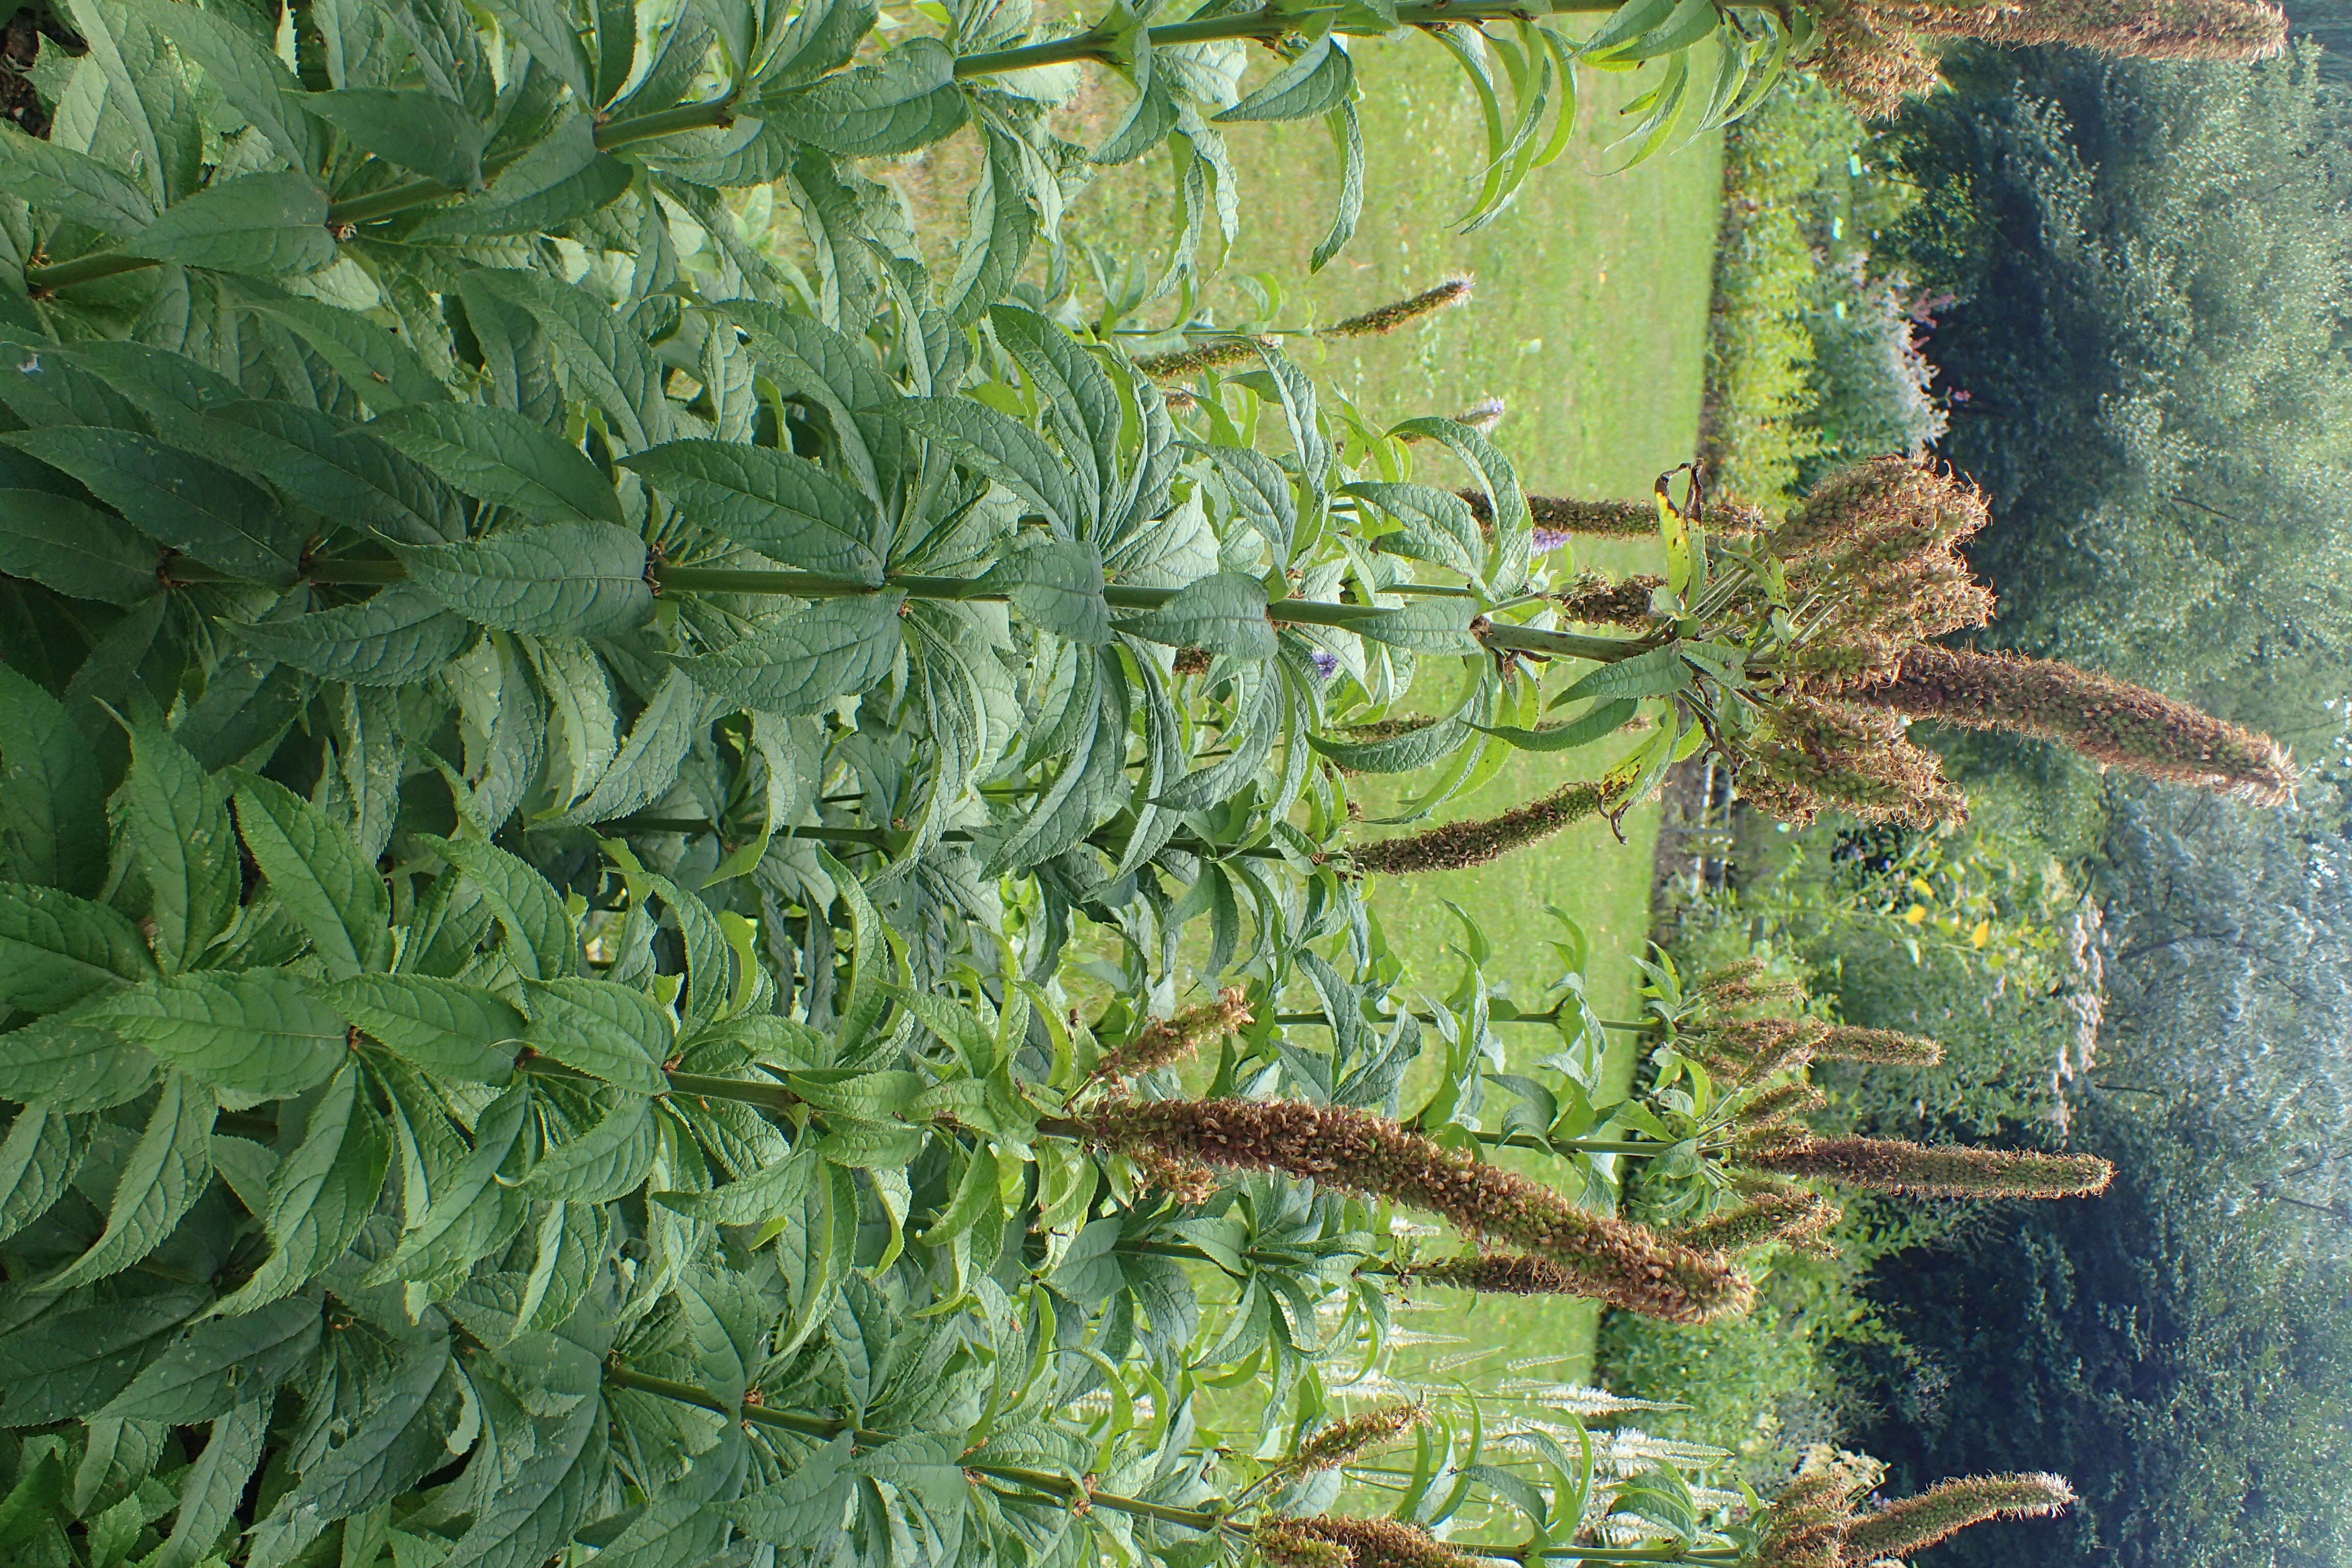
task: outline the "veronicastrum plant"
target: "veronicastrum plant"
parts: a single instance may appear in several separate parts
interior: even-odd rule
[[[1428,1561],[1466,1500],[1502,1496],[1556,1556],[1738,1554],[1764,1537],[1685,1524],[1687,1487],[1598,1488],[1559,1447],[1529,1481],[1417,1446],[1420,1499],[1388,1524],[1328,1515],[1328,1479],[1402,1425],[1324,1437],[1326,1363],[1375,1350],[1406,1287],[1576,1290],[1684,1317],[1736,1306],[1745,1284],[1730,1256],[1582,1208],[1401,1121],[1396,1088],[1422,1037],[1379,1005],[1394,982],[1349,868],[1345,767],[1396,757],[1337,718],[1381,724],[1432,657],[1473,675],[1414,812],[1477,780],[1536,710],[1477,635],[1540,590],[1526,502],[1502,454],[1456,421],[1369,429],[1269,348],[1178,406],[1120,353],[1004,305],[1029,206],[975,198],[975,239],[944,283],[908,261],[854,157],[921,145],[977,116],[1007,166],[1029,167],[1015,108],[955,84],[1041,64],[940,73],[937,39],[853,65],[873,18],[862,12],[499,8],[498,30],[432,6],[71,6],[72,66],[47,142],[12,133],[5,229],[27,286],[5,306],[0,705],[0,1092],[16,1107],[0,1141],[0,1544],[38,1563],[692,1562],[713,1556],[949,1562],[1141,1554],[1186,1564],[1250,1550],[1294,1563]],[[813,279],[744,241],[723,193],[774,180],[811,221]],[[1270,1378],[1253,1461],[1221,1468],[1192,1412],[1199,1387]],[[1108,935],[1138,1003],[1074,1017],[1080,918]],[[1459,1102],[1491,1034],[1475,978],[1433,1018]],[[1437,1258],[1397,1244],[1392,1205],[1520,1250]],[[1256,1023],[1295,984],[1324,1005],[1313,1047]],[[1207,931],[1192,968],[1243,996],[1174,1008],[1184,929]],[[1173,1063],[1215,1038],[1221,1078],[1187,1099]],[[1424,457],[1473,481],[1468,499],[1414,476]]]

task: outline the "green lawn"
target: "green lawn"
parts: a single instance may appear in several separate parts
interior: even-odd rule
[[[1368,165],[1363,220],[1354,241],[1321,275],[1308,276],[1306,262],[1328,226],[1339,163],[1319,123],[1233,129],[1244,226],[1226,271],[1272,273],[1287,302],[1283,322],[1328,322],[1465,271],[1478,280],[1474,300],[1390,338],[1290,343],[1318,379],[1381,422],[1458,410],[1496,395],[1509,410],[1495,435],[1532,492],[1591,496],[1644,494],[1657,474],[1696,455],[1720,188],[1721,141],[1711,135],[1625,174],[1605,174],[1616,106],[1645,83],[1586,74],[1577,142],[1560,163],[1534,175],[1510,211],[1467,237],[1449,228],[1484,151],[1478,110],[1455,68],[1435,45],[1410,38],[1357,47]],[[1633,1007],[1632,959],[1643,941],[1657,812],[1647,806],[1627,816],[1624,844],[1595,822],[1486,868],[1387,882],[1373,900],[1393,947],[1437,991],[1449,985],[1458,928],[1440,900],[1473,910],[1497,949],[1493,971],[1531,996],[1557,975],[1547,903],[1565,909],[1591,936],[1593,998],[1609,1016]],[[1553,1376],[1589,1377],[1597,1310],[1588,1302],[1492,1300],[1466,1312],[1448,1308],[1408,1319],[1412,1327],[1507,1347],[1507,1354],[1566,1356]],[[1070,212],[1068,233],[1122,255],[1150,249],[1172,222],[1162,162],[1107,172]],[[1601,748],[1564,759],[1523,756],[1444,815],[1489,815],[1552,788],[1567,768],[1593,772],[1613,758]],[[1649,550],[1620,546],[1585,552],[1585,564],[1621,572],[1648,565]],[[1124,100],[1107,96],[1074,105],[1075,120],[1102,123]],[[1531,1052],[1558,1037],[1529,1029]]]

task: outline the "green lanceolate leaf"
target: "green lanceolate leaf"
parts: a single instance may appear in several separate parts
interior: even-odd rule
[[[1562,751],[1584,745],[1614,732],[1633,718],[1640,706],[1637,698],[1622,697],[1601,700],[1576,718],[1560,724],[1530,730],[1517,728],[1474,726],[1517,749],[1543,752]]]
[[[147,194],[130,179],[97,158],[51,141],[16,134],[0,139],[0,174],[9,190],[34,206],[118,237],[136,233],[152,220],[155,209]]]
[[[136,236],[127,248],[134,255],[261,279],[311,273],[333,264],[339,252],[328,226],[327,194],[308,174],[289,173],[243,174],[218,182],[165,210]]]
[[[1076,536],[1080,521],[1062,460],[1041,437],[1023,424],[968,398],[905,398],[876,410],[949,450],[970,469],[1001,484],[1045,513],[1063,536]]]
[[[47,1212],[70,1190],[72,1179],[91,1148],[87,1120],[33,1105],[17,1110],[0,1143],[0,1240],[5,1240]]]
[[[361,1070],[354,1064],[341,1070],[308,1111],[301,1142],[273,1170],[260,1218],[272,1248],[242,1286],[214,1307],[222,1315],[250,1311],[289,1295],[344,1255],[366,1226],[383,1187],[393,1143],[383,1119],[369,1101]]]
[[[288,298],[257,302],[253,309],[291,329],[336,371],[370,406],[381,410],[410,404],[446,402],[450,391],[431,371],[420,354],[393,331],[359,314],[312,300]]]
[[[600,1121],[551,1150],[530,1168],[520,1185],[533,1197],[592,1205],[614,1202],[642,1185],[656,1158],[658,1130],[651,1099],[629,1095],[615,1102]]]
[[[570,395],[598,409],[614,448],[637,451],[667,438],[672,432],[672,409],[664,389],[667,373],[638,329],[588,293],[535,271],[483,268],[466,275],[460,290],[469,302],[488,295],[529,314],[556,348],[557,367]]]
[[[1693,674],[1678,646],[1668,644],[1625,659],[1602,665],[1586,674],[1552,700],[1556,703],[1584,698],[1635,698],[1663,696],[1688,687]]]
[[[624,518],[613,487],[583,451],[514,410],[478,405],[421,404],[380,416],[365,427],[461,491],[547,521],[593,521],[618,525]]]
[[[168,1075],[144,1128],[123,1163],[111,1196],[103,1234],[86,1252],[37,1283],[41,1290],[62,1290],[116,1274],[140,1261],[160,1245],[203,1194],[213,1176],[211,1129],[217,1112],[212,1091],[182,1074]]]
[[[526,1021],[520,1011],[492,991],[456,981],[415,974],[359,975],[338,982],[322,992],[323,1000],[383,1046],[431,1075],[501,1085],[511,1078],[515,1056],[524,1042]]]
[[[142,1568],[196,1568],[226,1530],[234,1527],[237,1509],[262,1458],[272,1402],[264,1397],[243,1401],[213,1421],[205,1447],[180,1479],[179,1504],[172,1533]]]
[[[614,982],[580,978],[525,983],[530,1021],[524,1039],[539,1052],[569,1068],[646,1096],[666,1093],[669,1086],[663,1066],[675,1049],[675,1028],[669,1016],[642,993]]]
[[[243,1316],[201,1321],[182,1334],[99,1414],[108,1417],[192,1425],[210,1421],[241,1403],[272,1390],[298,1370],[317,1350],[323,1324],[321,1305],[315,1297],[281,1301]]]
[[[0,1335],[0,1424],[20,1427],[85,1418],[127,1386],[148,1359],[161,1349],[172,1331],[205,1304],[204,1291],[176,1288],[91,1306],[49,1310]]]
[[[294,582],[300,545],[283,510],[261,488],[216,464],[132,430],[59,426],[10,434],[4,439],[42,461],[69,473],[149,537],[221,571],[258,583],[285,585]]]
[[[1326,112],[1347,101],[1354,88],[1352,59],[1330,32],[1327,18],[1320,32],[1285,68],[1231,108],[1213,117],[1216,123],[1305,119]]]
[[[69,721],[64,704],[19,671],[0,664],[0,860],[12,879],[91,896],[102,890],[109,850],[103,790],[93,749]]]
[[[149,724],[131,727],[131,768],[112,806],[137,869],[149,889],[156,958],[168,973],[187,968],[236,915],[239,902],[239,871],[236,845],[226,807],[226,793],[171,735]]]
[[[281,1512],[299,1513],[325,1524],[387,1505],[429,1471],[446,1466],[454,1455],[450,1443],[459,1408],[474,1398],[451,1352],[448,1336],[436,1332],[399,1344],[388,1368],[371,1383],[371,1415],[345,1441],[308,1467]],[[269,1532],[257,1525],[255,1535],[265,1540]]]
[[[878,512],[868,499],[815,465],[782,450],[697,438],[678,441],[632,455],[622,461],[675,500],[689,521],[786,564],[824,574],[878,584],[884,569]]]
[[[478,636],[473,624],[415,584],[394,584],[365,601],[285,619],[240,625],[235,628],[247,643],[268,658],[326,680],[380,687],[405,686],[437,674]]]
[[[508,958],[527,979],[552,979],[572,974],[578,967],[578,941],[573,923],[556,890],[527,863],[494,846],[472,839],[444,839],[419,835],[421,842],[448,861],[481,895],[506,932]]]
[[[160,553],[154,542],[113,516],[54,493],[26,489],[0,489],[0,572],[32,579],[72,597],[126,606],[161,590]]]
[[[401,549],[411,579],[452,611],[481,625],[520,633],[564,636],[614,636],[640,626],[651,612],[652,592],[646,578],[647,550],[642,538],[617,524],[583,521],[514,528],[461,543]]]
[[[432,1202],[394,1250],[362,1279],[372,1287],[397,1280],[429,1282],[458,1275],[514,1231],[523,1216],[526,1200],[499,1178],[530,1113],[530,1087],[518,1083],[491,1102],[475,1122],[473,1148],[441,1179],[434,1183]]]
[[[941,303],[953,325],[968,325],[1004,295],[1018,276],[1034,240],[1038,224],[1024,174],[1019,143],[992,126],[987,132],[988,156],[968,202],[969,233],[951,279],[941,290]]]
[[[592,103],[587,54],[568,5],[561,0],[488,0],[487,6],[540,65],[566,85],[577,100]]]
[[[131,0],[129,8],[199,65],[215,88],[298,168],[316,168],[323,147],[320,131],[301,113],[299,84],[264,39],[217,13],[161,0]]]
[[[458,191],[478,188],[482,176],[482,154],[489,132],[460,103],[422,89],[347,89],[301,96],[302,109],[334,126],[350,142],[368,153]]]
[[[846,157],[887,156],[911,152],[944,139],[961,127],[970,111],[961,89],[956,84],[954,55],[938,39],[917,36],[894,49],[877,64],[855,68],[805,88],[771,94],[759,101],[755,111],[793,139]]]
[[[1121,629],[1150,640],[1181,647],[1196,647],[1244,658],[1271,659],[1279,647],[1275,630],[1267,616],[1267,598],[1264,585],[1254,578],[1228,572],[1203,578],[1178,591],[1166,604],[1123,623]]]
[[[51,1015],[0,1035],[0,1095],[63,1114],[100,1110],[135,1100],[148,1089],[159,1067],[155,1058],[104,1024],[77,1012]]]
[[[1475,652],[1476,646],[1468,630],[1474,606],[1469,599],[1432,597],[1417,599],[1402,606],[1349,619],[1344,629],[1373,641],[1415,652],[1454,654]]]
[[[203,1082],[238,1093],[275,1098],[300,1093],[328,1079],[346,1056],[345,1021],[317,994],[310,982],[292,971],[259,970],[236,973],[197,973],[147,982],[102,997],[89,1016]]]
[[[1100,555],[1091,544],[1069,541],[1030,540],[1004,553],[982,578],[982,585],[990,591],[1005,593],[1022,615],[1055,634],[1093,647],[1108,644],[1113,634],[1104,594],[1105,579]]]
[[[758,636],[715,653],[678,661],[697,684],[725,700],[763,712],[783,715],[817,712],[840,697],[866,690],[887,675],[904,642],[898,620],[902,595],[883,593],[817,601]]]
[[[346,831],[320,810],[273,781],[247,774],[239,779],[234,798],[237,823],[246,845],[281,905],[309,937],[331,974],[341,976],[385,966],[392,950],[389,896],[376,868],[361,857]]]
[[[116,910],[55,889],[0,882],[0,1005],[31,1013],[58,1012],[100,991],[149,978],[156,973],[153,960],[134,926]]]
[[[467,528],[461,502],[451,489],[369,431],[316,409],[288,403],[245,401],[216,407],[200,425],[200,434],[229,461],[261,477],[339,528],[372,531],[397,543],[428,544],[463,537]]]

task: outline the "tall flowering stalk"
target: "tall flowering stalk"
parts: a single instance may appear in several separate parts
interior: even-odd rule
[[[1946,1480],[1927,1491],[1868,1512],[1858,1511],[1860,1501],[1884,1479],[1885,1468],[1878,1461],[1853,1454],[1823,1455],[1818,1454],[1770,1500],[1752,1563],[1754,1568],[1857,1568],[1906,1556],[1946,1540],[1964,1528],[1996,1519],[2055,1516],[2077,1500],[2067,1480],[2046,1473],[2005,1474]]]
[[[1546,1185],[1447,1149],[1391,1121],[1358,1110],[1291,1101],[1217,1100],[1109,1102],[1084,1121],[1084,1135],[1097,1146],[1121,1152],[1141,1150],[1228,1169],[1287,1173],[1370,1194],[1444,1216],[1470,1237],[1515,1246],[1549,1260],[1574,1281],[1575,1291],[1647,1316],[1690,1323],[1746,1309],[1753,1295],[1750,1280],[1724,1259],[1673,1242],[1642,1225],[1588,1213]]]
[[[1948,472],[1907,458],[1886,458],[1833,473],[1755,546],[1717,550],[1707,585],[1674,622],[1648,613],[1646,578],[1618,584],[1586,578],[1559,598],[1563,616],[1635,628],[1643,636],[1612,640],[1488,623],[1480,634],[1495,651],[1622,659],[1647,654],[1670,634],[1688,639],[1693,659],[1719,659],[1728,646],[1748,650],[1736,672],[1705,671],[1675,700],[1695,705],[1744,797],[1784,820],[1801,825],[1832,807],[1867,820],[1929,826],[1965,821],[1967,801],[1942,773],[1939,759],[1908,738],[1914,720],[1934,720],[2054,741],[2103,765],[2274,805],[2286,801],[2299,780],[2291,757],[2274,741],[2148,689],[2051,661],[1979,654],[1938,644],[1990,620],[1995,600],[1969,572],[1963,547],[1990,520],[1982,494]],[[1624,522],[1654,513],[1653,502],[1590,503]]]
[[[1352,847],[1349,855],[1355,868],[1361,873],[1404,875],[1427,871],[1464,869],[1491,862],[1514,850],[1552,836],[1599,813],[1612,803],[1612,786],[1607,781],[1576,781],[1538,799],[1489,818],[1461,821]]]
[[[1928,1490],[1855,1518],[1844,1527],[1849,1557],[1858,1562],[1903,1556],[1943,1542],[1969,1526],[1993,1520],[2055,1516],[2077,1500],[2066,1479],[2045,1472],[1963,1478],[1944,1481]]]
[[[1996,729],[2062,743],[2099,763],[2163,781],[2244,797],[2263,805],[2282,805],[2294,791],[2298,773],[2277,742],[2158,693],[2057,662],[1930,647],[1909,647],[1891,679],[1856,690],[1859,700],[1912,718],[1933,719],[1977,729]]]
[[[1736,1162],[1755,1170],[1784,1175],[1821,1179],[1896,1194],[1959,1199],[2047,1199],[2095,1195],[2105,1191],[2114,1175],[2112,1163],[2097,1156],[1955,1146],[1929,1147],[1897,1140],[1803,1136],[1769,1136],[1756,1145],[1735,1151]]]
[[[1483,1568],[1477,1560],[1437,1540],[1420,1527],[1391,1519],[1322,1515],[1274,1521],[1255,1527],[1252,1540],[1266,1561],[1282,1568]]]
[[[1899,110],[1905,99],[1934,89],[1938,77],[1928,49],[1937,40],[1969,40],[2004,46],[2067,45],[2113,56],[2163,60],[2248,60],[2277,54],[2287,40],[2287,17],[2267,0],[2030,0],[2001,4],[1874,3],[1860,0],[1822,8],[1813,70],[1866,117],[1885,119]]]

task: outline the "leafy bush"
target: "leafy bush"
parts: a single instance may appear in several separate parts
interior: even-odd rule
[[[1874,247],[1903,220],[1916,198],[1907,184],[1887,176],[1880,138],[1825,88],[1794,82],[1727,134],[1726,218],[1717,259],[1706,438],[1710,462],[1727,489],[1770,510],[1786,506],[1831,468],[1893,452],[1918,452],[1942,436],[1945,416],[1929,389],[1935,372],[1923,359],[1920,340],[1927,302],[1901,272],[1888,272]]]

